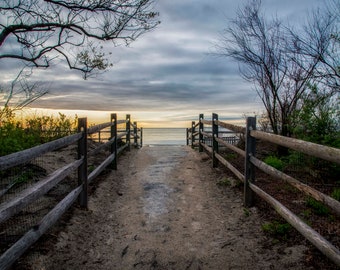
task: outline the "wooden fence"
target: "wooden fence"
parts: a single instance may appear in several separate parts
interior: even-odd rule
[[[244,205],[248,207],[253,205],[254,193],[267,202],[289,223],[325,255],[333,261],[336,265],[340,266],[340,251],[331,243],[304,222],[296,215],[286,207],[255,184],[255,167],[271,176],[282,180],[308,195],[328,206],[336,215],[340,216],[340,202],[325,194],[274,168],[268,165],[255,157],[256,147],[256,140],[260,140],[269,142],[278,145],[329,161],[340,164],[340,149],[333,148],[292,138],[285,137],[256,130],[256,117],[248,117],[246,123],[246,127],[241,127],[220,121],[217,114],[212,114],[212,120],[205,120],[203,114],[200,114],[198,123],[192,122],[191,127],[187,129],[187,145],[194,147],[198,147],[200,152],[204,150],[211,156],[213,167],[216,167],[220,163],[230,170],[238,179],[244,183]],[[219,154],[219,148],[223,146],[244,157],[245,164],[244,173],[241,172]],[[245,151],[226,141],[219,137],[221,127],[245,137]],[[205,144],[208,137],[212,140],[212,145]],[[210,127],[211,132],[206,132],[206,126]]]
[[[114,169],[117,169],[117,159],[120,153],[126,149],[130,150],[131,145],[142,146],[142,129],[139,129],[136,122],[132,123],[128,114],[124,120],[117,120],[117,114],[111,114],[111,121],[88,128],[86,118],[80,118],[78,121],[78,133],[52,141],[23,151],[0,157],[0,172],[27,163],[33,159],[46,153],[65,147],[74,143],[78,143],[78,159],[71,163],[57,170],[50,174],[42,180],[37,182],[21,192],[14,197],[0,205],[0,225],[17,214],[24,208],[44,195],[74,171],[78,169],[78,186],[70,192],[49,212],[17,241],[8,248],[0,257],[0,269],[7,269],[57,221],[77,199],[81,207],[87,208],[88,202],[88,186],[106,167],[110,166]],[[88,152],[88,136],[99,132],[110,127],[110,136],[107,142]],[[87,160],[88,156],[95,155],[105,148],[110,150],[110,155],[94,170],[88,175]],[[119,131],[117,127],[123,124],[125,125],[125,129]],[[124,143],[119,143],[122,139],[126,139]]]

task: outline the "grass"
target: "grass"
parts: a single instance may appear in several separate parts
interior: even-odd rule
[[[335,188],[331,194],[331,197],[338,201],[340,201],[340,188]]]
[[[330,210],[323,204],[320,202],[316,200],[311,197],[307,197],[306,202],[306,206],[311,208],[315,214],[319,215],[320,216],[328,216],[330,214]]]
[[[250,209],[244,208],[243,209],[244,214],[247,218],[248,217],[252,214],[251,213],[249,210]]]
[[[281,239],[285,240],[288,239],[290,231],[291,231],[292,227],[289,223],[281,223],[280,221],[274,220],[274,221],[266,223],[262,225],[262,230],[266,233],[277,239]]]
[[[288,183],[283,183],[283,185],[278,188],[282,188],[285,191],[291,193],[298,194],[300,191],[296,188],[290,184]]]
[[[94,165],[90,165],[88,168],[88,173],[90,173],[94,171],[96,167]]]
[[[224,178],[220,180],[217,182],[217,184],[218,186],[225,187],[231,186],[231,182],[228,178]]]
[[[227,160],[232,160],[236,158],[237,156],[237,154],[233,153],[228,153],[226,154],[225,154],[224,158]]]
[[[285,163],[279,158],[275,156],[269,156],[265,158],[264,161],[267,165],[271,166],[280,171],[282,171],[284,167]]]

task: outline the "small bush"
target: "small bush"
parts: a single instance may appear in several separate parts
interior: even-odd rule
[[[252,214],[251,213],[249,210],[250,209],[244,208],[243,209],[244,214],[247,218],[248,217]]]
[[[232,160],[236,158],[238,156],[234,153],[228,153],[225,155],[225,159],[228,160]]]
[[[290,149],[289,154],[286,158],[286,162],[291,166],[296,167],[300,167],[304,166],[305,161],[305,157],[302,153],[295,151],[291,150]]]
[[[219,186],[231,186],[231,182],[228,178],[224,178],[220,180],[217,182],[218,187]]]
[[[331,194],[331,197],[339,201],[340,201],[340,188],[336,188],[336,190],[335,188]]]
[[[307,210],[303,210],[301,213],[302,217],[308,219],[311,217],[312,211],[311,209],[305,209]],[[305,222],[307,223],[306,220]]]
[[[280,159],[277,157],[273,156],[269,156],[265,158],[264,161],[266,164],[271,166],[278,170],[282,171],[284,167],[284,162]]]
[[[330,210],[323,204],[320,202],[316,200],[311,197],[308,197],[306,200],[306,205],[312,209],[314,213],[320,216],[326,216],[330,214]]]
[[[274,221],[272,222],[266,223],[262,225],[262,230],[266,233],[267,233],[276,238],[280,238],[287,239],[290,231],[291,231],[292,228],[290,224],[288,223],[282,223],[278,221]]]
[[[94,165],[90,165],[88,168],[88,173],[90,173],[94,171],[95,170],[95,166]]]
[[[37,145],[51,141],[74,133],[76,130],[77,116],[75,119],[71,119],[60,113],[58,117],[50,116],[35,117],[26,119],[24,122],[16,120],[14,114],[11,114],[0,122],[0,156],[4,156],[16,152],[33,147]]]

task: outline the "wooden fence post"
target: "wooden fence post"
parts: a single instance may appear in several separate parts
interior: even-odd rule
[[[143,129],[141,126],[140,131],[140,146],[142,149],[143,143]]]
[[[195,136],[194,137],[195,129],[195,121],[192,121],[191,132],[191,147],[194,148]]]
[[[215,154],[217,153],[218,155],[219,151],[219,145],[217,140],[215,139],[218,138],[218,131],[219,133],[218,125],[214,122],[218,120],[218,115],[215,113],[213,113],[212,116],[212,154],[213,164],[213,168],[216,168],[218,165],[218,159],[217,159]]]
[[[186,144],[188,147],[189,143],[189,128],[186,128]]]
[[[117,115],[116,113],[112,113],[111,116],[111,139],[114,139],[112,144],[111,145],[111,153],[115,155],[115,157],[113,161],[112,162],[112,169],[117,170]]]
[[[78,132],[82,132],[82,136],[78,142],[78,159],[84,158],[82,163],[78,168],[78,186],[82,186],[82,190],[79,196],[78,200],[81,207],[86,208],[87,208],[88,204],[88,182],[87,175],[88,177],[87,168],[87,118],[79,118],[78,121]]]
[[[138,142],[137,129],[138,131],[137,126],[137,122],[134,122],[134,143],[135,147],[138,147]]]
[[[246,146],[245,150],[246,154],[245,161],[245,170],[244,177],[245,175],[244,188],[244,203],[245,207],[251,207],[253,204],[253,193],[249,186],[249,182],[254,182],[255,180],[255,167],[250,161],[250,157],[253,156],[255,157],[256,145],[256,140],[255,138],[250,136],[251,129],[252,130],[256,130],[256,117],[247,117],[246,130]]]
[[[204,131],[204,125],[202,121],[204,118],[204,114],[199,114],[199,152],[203,152],[203,145],[202,147],[203,140],[203,136],[202,132]]]
[[[128,145],[128,151],[132,150],[131,149],[130,142],[130,132],[131,134],[130,123],[131,123],[130,114],[127,114],[126,117],[126,142]]]

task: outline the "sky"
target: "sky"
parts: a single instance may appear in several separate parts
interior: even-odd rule
[[[143,35],[129,46],[112,47],[111,43],[105,44],[105,50],[112,53],[110,60],[114,65],[106,72],[94,78],[83,80],[79,72],[69,70],[65,65],[59,64],[48,69],[35,71],[33,78],[46,83],[49,93],[32,104],[31,107],[49,109],[42,113],[49,113],[54,110],[81,117],[87,116],[90,122],[100,123],[108,121],[111,112],[117,113],[119,118],[124,118],[126,113],[131,114],[132,119],[139,122],[146,127],[189,127],[192,120],[197,120],[200,113],[204,113],[206,118],[210,118],[212,113],[218,113],[220,118],[228,121],[243,120],[244,115],[261,114],[264,109],[252,85],[244,81],[240,76],[237,63],[227,58],[213,55],[222,32],[228,25],[230,19],[234,18],[238,7],[243,5],[247,1],[222,0],[155,0],[155,10],[159,11],[161,24],[154,30]],[[277,15],[293,24],[299,24],[308,10],[323,2],[316,0],[262,0],[264,11],[269,16]],[[5,81],[14,70],[15,65],[2,66],[0,68],[0,81]]]

